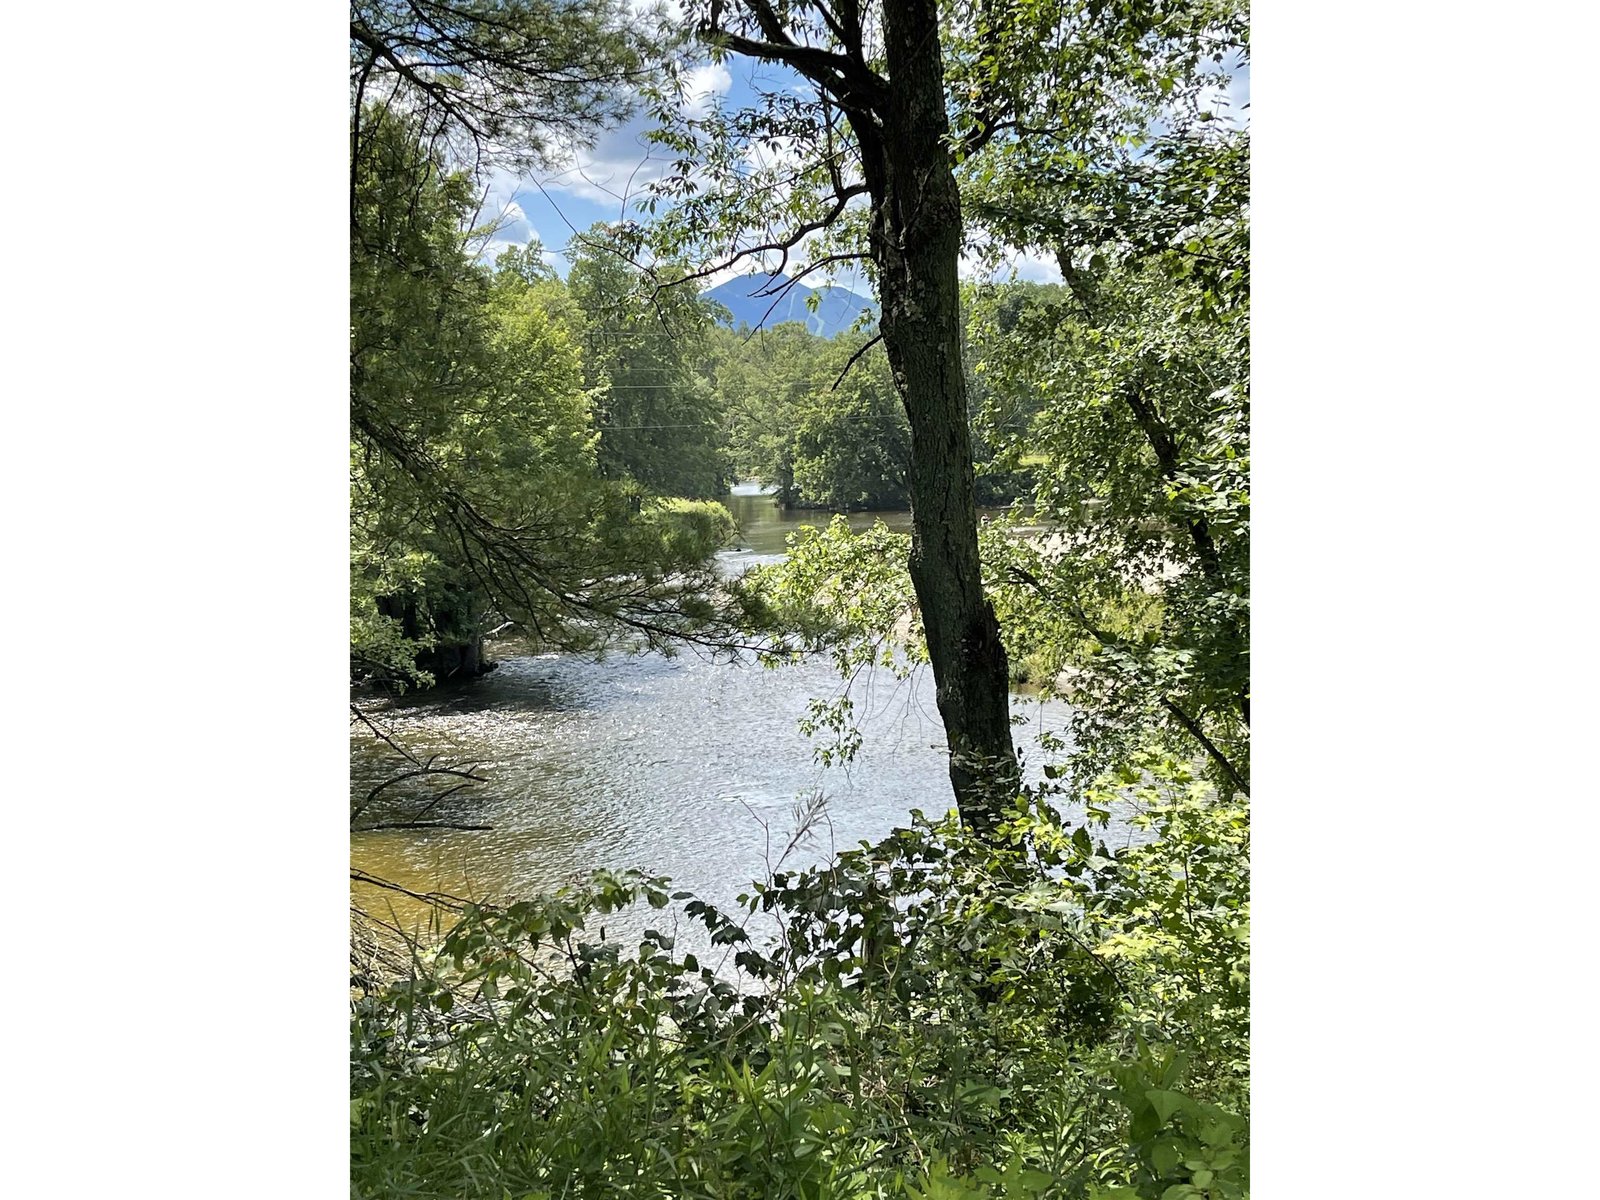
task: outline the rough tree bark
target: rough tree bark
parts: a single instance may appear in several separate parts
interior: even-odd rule
[[[964,816],[983,826],[1018,787],[1018,769],[1011,736],[1007,661],[998,622],[982,590],[968,405],[961,349],[958,267],[962,230],[959,191],[951,168],[936,4],[928,0],[884,0],[886,60],[892,82],[883,111],[877,168],[866,171],[873,207],[871,250],[880,278],[883,340],[913,435],[909,481],[914,523],[910,571],[923,619],[949,748],[951,780]]]
[[[742,0],[762,27],[766,42],[729,35],[712,20],[702,30],[740,52],[785,63],[813,80],[843,111],[855,135],[871,210],[869,250],[878,272],[881,334],[911,430],[912,452],[909,479],[913,526],[910,574],[921,612],[948,746],[950,777],[962,818],[980,830],[991,827],[1000,808],[1017,793],[1020,773],[1011,735],[1007,660],[994,610],[983,594],[978,546],[974,472],[962,354],[957,266],[962,238],[960,198],[952,163],[936,0],[882,0],[886,81],[864,65],[858,0],[841,0],[831,25],[844,39],[844,54],[831,54],[790,40],[777,14],[764,0]]]

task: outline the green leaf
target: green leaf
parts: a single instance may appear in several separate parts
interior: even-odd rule
[[[1178,1093],[1164,1089],[1148,1089],[1143,1094],[1155,1110],[1162,1124],[1168,1123],[1173,1115],[1188,1106],[1190,1102],[1188,1098]]]
[[[1150,1149],[1150,1159],[1159,1175],[1165,1177],[1172,1173],[1183,1157],[1182,1151],[1174,1141],[1168,1139],[1157,1143]]]

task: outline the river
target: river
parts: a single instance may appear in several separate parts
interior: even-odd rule
[[[850,687],[864,738],[853,764],[824,768],[815,761],[816,743],[798,730],[810,699],[838,696],[844,684],[824,661],[770,669],[685,652],[672,660],[657,654],[592,659],[567,653],[510,657],[476,682],[384,705],[376,718],[415,754],[481,761],[490,782],[461,790],[428,815],[429,819],[492,826],[491,830],[394,830],[352,834],[352,866],[418,892],[441,891],[477,899],[499,899],[546,890],[600,868],[640,868],[671,876],[675,885],[725,907],[777,858],[789,838],[796,799],[822,791],[828,820],[784,865],[810,864],[905,825],[913,808],[937,815],[952,804],[931,674],[924,667],[902,681],[886,671],[866,672]],[[826,525],[831,513],[782,511],[771,499],[746,486],[727,500],[740,525],[740,541],[718,557],[730,573],[782,558],[785,536],[801,525]],[[352,791],[360,796],[398,769],[394,754],[360,726],[352,735]],[[1019,747],[1039,728],[1060,734],[1069,714],[1064,704],[1014,695]],[[394,819],[419,798],[396,787],[393,806],[363,814],[364,821]],[[857,529],[883,518],[893,528],[909,529],[909,513],[850,514]],[[394,895],[358,886],[361,903],[384,910]],[[411,925],[417,912],[400,901],[395,913]]]

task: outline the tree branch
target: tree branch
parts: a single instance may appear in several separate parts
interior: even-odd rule
[[[844,54],[796,43],[773,7],[765,0],[740,0],[741,6],[752,15],[768,40],[762,41],[730,32],[721,27],[720,6],[714,7],[710,19],[702,23],[698,31],[701,36],[736,52],[752,57],[782,63],[842,96],[852,98],[868,109],[887,99],[888,84],[866,65],[859,36],[852,40],[846,39],[844,28],[825,16],[825,20],[848,51]]]
[[[1218,747],[1214,744],[1197,723],[1184,712],[1168,697],[1163,696],[1160,701],[1201,745],[1241,791],[1248,794],[1250,789],[1245,779]]]
[[[442,892],[420,893],[353,867],[350,871],[350,877],[352,881],[394,891],[414,899],[440,907],[459,911],[471,906],[471,901]]]
[[[875,345],[883,340],[883,335],[880,333],[875,335],[854,352],[830,388],[830,392],[836,391],[854,364],[861,358]]]

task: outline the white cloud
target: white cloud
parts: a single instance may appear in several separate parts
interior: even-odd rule
[[[491,214],[489,221],[492,225],[497,239],[514,241],[522,243],[527,241],[532,232],[532,228],[523,209],[514,199],[499,207],[498,212],[492,207],[486,207],[486,213]]]
[[[533,232],[525,212],[515,198],[516,193],[522,189],[522,183],[518,175],[503,168],[491,169],[483,182],[478,208],[472,222],[476,227],[493,226],[495,239],[525,243]]]
[[[511,240],[497,238],[485,243],[478,253],[478,257],[485,262],[492,263],[507,249],[521,249],[523,243]]]
[[[958,262],[958,275],[965,281],[1002,282],[1015,279],[1039,283],[1056,284],[1064,281],[1054,256],[1046,253],[1018,250],[1008,247],[991,245],[966,249]]]
[[[710,63],[689,70],[684,77],[684,111],[691,117],[702,117],[709,113],[716,98],[727,93],[732,84],[732,77],[725,65],[718,63]]]
[[[754,170],[763,171],[779,168],[798,169],[804,164],[805,157],[799,150],[795,138],[784,136],[771,138],[770,144],[765,141],[751,141],[743,148],[742,157]]]
[[[1012,265],[1019,279],[1033,282],[1056,284],[1063,282],[1063,277],[1056,259],[1051,255],[1029,252],[1020,252],[1013,258]]]
[[[1248,64],[1224,64],[1216,69],[1227,76],[1225,81],[1208,84],[1200,90],[1196,97],[1196,108],[1201,111],[1210,111],[1217,120],[1237,128],[1246,128],[1249,122],[1250,76]]]
[[[529,238],[506,238],[497,236],[482,246],[478,252],[478,257],[481,261],[492,264],[506,249],[525,249]],[[545,263],[560,270],[564,270],[567,265],[566,261],[561,255],[545,246],[541,246],[540,255]]]
[[[666,23],[676,26],[682,26],[685,14],[679,0],[627,0],[627,8],[630,14],[638,18],[658,17],[663,18]]]
[[[541,176],[539,182],[547,189],[564,192],[606,207],[614,206],[619,220],[633,218],[635,203],[645,196],[648,185],[666,176],[677,156],[648,139],[655,123],[648,114],[641,111],[623,125],[599,132],[591,146],[569,146],[566,155],[567,165]],[[734,81],[725,64],[707,63],[687,70],[682,77],[683,91],[680,111],[690,119],[707,116],[717,99],[728,92]]]
[[[746,261],[731,267],[724,268],[709,274],[700,281],[699,286],[702,291],[715,287],[734,279],[761,272],[753,268],[751,263]]]
[[[618,219],[630,218],[635,202],[643,197],[647,184],[664,177],[674,159],[670,151],[649,141],[647,135],[652,127],[648,117],[637,117],[621,127],[601,133],[592,146],[569,148],[566,165],[540,177],[539,182],[548,190],[565,192],[603,206],[615,207]]]

